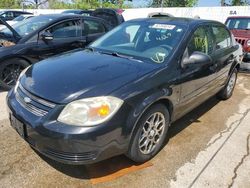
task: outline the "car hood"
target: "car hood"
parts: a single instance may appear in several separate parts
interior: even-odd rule
[[[250,30],[231,30],[231,31],[236,38],[238,37],[243,38],[249,38],[250,40]]]
[[[45,60],[30,67],[22,77],[20,81],[24,88],[35,95],[52,102],[63,104],[82,98],[108,95],[123,86],[141,77],[145,74],[159,67],[159,65],[141,62],[113,56],[101,54],[94,52],[87,52],[82,50],[74,53],[68,53],[60,56],[56,56],[52,58]]]

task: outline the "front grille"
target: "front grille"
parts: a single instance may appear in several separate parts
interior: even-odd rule
[[[246,41],[245,39],[236,38],[236,40],[239,44],[244,45]]]
[[[20,83],[19,85],[16,93],[16,98],[20,105],[30,112],[37,116],[42,116],[40,117],[47,115],[48,112],[55,107],[55,104],[47,101],[36,96],[35,96],[22,87]]]
[[[95,160],[97,156],[97,152],[91,152],[77,153],[73,153],[67,152],[57,151],[50,149],[47,148],[47,149],[44,153],[52,157],[66,161],[73,162],[82,162],[86,161]]]

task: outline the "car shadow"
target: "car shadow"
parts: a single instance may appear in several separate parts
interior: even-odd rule
[[[89,179],[103,177],[111,175],[123,169],[128,169],[129,174],[129,168],[133,166],[138,166],[143,164],[138,164],[132,161],[123,155],[118,156],[99,162],[95,164],[87,165],[80,165],[76,166],[63,164],[50,159],[38,153],[39,156],[51,166],[57,170],[71,177],[82,179]],[[194,122],[199,122],[199,118],[208,111],[221,101],[215,98],[217,97],[212,97],[204,103],[180,119],[173,123],[169,130],[169,134],[168,138],[172,138],[187,127]],[[169,139],[164,143],[167,144]]]

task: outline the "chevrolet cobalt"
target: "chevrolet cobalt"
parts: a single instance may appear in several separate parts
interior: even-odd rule
[[[223,24],[214,21],[198,20],[182,18],[148,18],[134,20],[126,22],[110,31],[83,50],[54,57],[28,67],[22,72],[15,87],[8,93],[7,100],[11,125],[34,149],[52,159],[69,164],[88,164],[109,158],[116,155],[125,154],[131,159],[137,162],[145,162],[155,156],[164,145],[169,126],[173,122],[205,101],[212,96],[216,95],[224,100],[230,98],[233,92],[236,82],[240,56],[239,47],[229,30]]]

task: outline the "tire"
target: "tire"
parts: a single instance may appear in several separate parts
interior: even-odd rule
[[[23,70],[30,65],[28,62],[22,59],[20,59],[14,58],[16,59],[12,59],[6,60],[0,63],[0,87],[5,90],[10,90],[15,85],[18,78],[22,70]]]
[[[156,104],[149,108],[142,116],[138,122],[135,130],[130,142],[130,145],[127,153],[127,157],[136,162],[141,163],[145,162],[153,158],[160,150],[165,142],[168,130],[169,124],[169,113],[167,109],[164,105],[160,104]],[[154,123],[157,119],[157,117],[163,122],[157,126],[156,122],[154,125],[151,129],[150,127],[150,121],[152,123],[154,117]],[[154,140],[158,143],[153,144],[152,140]],[[158,128],[158,132],[156,131]],[[151,144],[151,148],[150,150],[150,146]]]
[[[227,83],[223,89],[217,94],[217,97],[220,99],[225,100],[229,99],[232,95],[236,84],[237,78],[237,73],[238,73],[237,69],[234,69],[232,73],[230,75],[228,79]]]

